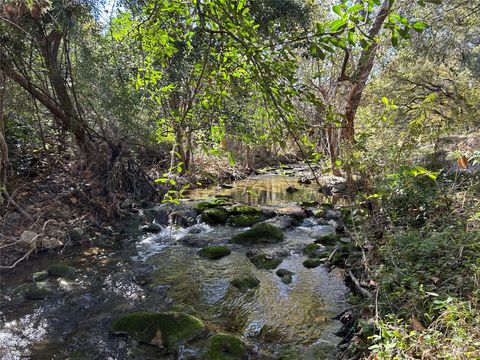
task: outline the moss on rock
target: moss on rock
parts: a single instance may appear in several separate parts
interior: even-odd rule
[[[51,296],[53,293],[53,291],[50,283],[44,282],[36,282],[31,284],[30,284],[26,287],[24,295],[25,295],[25,298],[32,300],[41,300]]]
[[[208,201],[202,201],[195,204],[193,208],[195,210],[198,212],[204,212],[205,210],[224,206],[228,206],[231,205],[231,200],[226,197],[219,197],[214,200]]]
[[[302,263],[307,268],[315,268],[321,265],[322,264],[322,260],[320,259],[308,259]]]
[[[76,272],[76,270],[74,267],[64,264],[59,263],[51,266],[48,270],[49,275],[53,276],[62,277],[69,277],[73,276]]]
[[[282,259],[271,256],[264,254],[258,254],[260,255],[253,256],[250,260],[258,269],[262,269],[271,270],[276,268],[282,263]]]
[[[227,223],[235,227],[248,227],[265,220],[265,217],[261,214],[240,214],[238,215],[234,215],[230,216]]]
[[[283,231],[278,227],[274,225],[267,223],[258,223],[248,230],[238,234],[234,235],[231,239],[231,243],[235,243],[245,245],[251,244],[266,243],[274,243],[279,242],[283,239],[284,235]]]
[[[203,221],[208,224],[213,225],[224,224],[229,216],[229,213],[222,207],[218,207],[216,208],[208,209],[203,212],[201,216],[202,221]]]
[[[258,286],[259,286],[260,282],[258,279],[252,276],[245,276],[243,277],[239,277],[234,279],[229,283],[235,287],[243,290],[248,289],[254,288]]]
[[[280,269],[276,271],[276,275],[280,277],[282,282],[287,285],[291,283],[292,282],[294,273],[286,269]]]
[[[201,257],[207,258],[213,260],[219,259],[230,254],[232,252],[231,251],[228,247],[219,245],[220,246],[207,246],[199,250],[198,253]]]
[[[313,243],[309,243],[311,244],[307,244],[303,250],[304,255],[306,255],[310,257],[314,257],[318,255],[318,254],[322,248],[320,245]]]
[[[143,312],[137,312],[121,316],[111,324],[111,331],[115,334],[127,334],[132,337],[141,342],[166,348],[169,351],[175,350],[178,345],[194,338],[201,334],[205,330],[205,326],[203,322],[197,318],[187,314],[178,312],[155,313]]]
[[[323,245],[333,245],[337,243],[342,237],[342,235],[341,234],[331,233],[332,234],[328,234],[316,240],[315,239],[315,243],[319,243]]]
[[[42,271],[36,272],[32,274],[32,278],[34,282],[38,282],[43,280],[47,278],[49,276],[49,272],[44,270],[45,271]]]
[[[245,346],[241,339],[233,335],[223,333],[219,333],[214,335],[208,339],[205,351],[202,356],[202,360],[243,360],[247,358],[248,354]]]
[[[234,206],[230,209],[230,213],[233,214],[259,214],[262,212],[260,208],[255,207],[246,205],[236,205],[238,206]]]

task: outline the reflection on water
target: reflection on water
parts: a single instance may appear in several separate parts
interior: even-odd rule
[[[192,190],[189,195],[192,198],[199,199],[212,197],[216,195],[231,195],[234,201],[245,203],[251,205],[274,205],[298,202],[301,201],[319,201],[324,197],[318,190],[318,186],[313,184],[309,185],[298,184],[296,177],[285,177],[278,175],[260,175],[241,180],[232,183],[234,189],[221,189],[213,187],[201,189]],[[291,194],[286,190],[289,186],[293,186],[299,190]]]

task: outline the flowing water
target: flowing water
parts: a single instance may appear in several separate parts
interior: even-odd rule
[[[180,310],[203,319],[210,330],[229,332],[240,336],[250,349],[250,359],[334,359],[336,346],[340,340],[334,334],[342,325],[332,318],[346,308],[345,297],[347,291],[340,273],[327,271],[323,266],[312,269],[305,268],[302,263],[306,259],[302,252],[304,246],[312,242],[311,231],[329,231],[324,225],[317,225],[313,219],[305,219],[301,225],[286,230],[284,242],[256,247],[256,251],[283,255],[283,261],[279,267],[295,273],[292,284],[284,285],[274,271],[256,269],[246,256],[249,247],[231,245],[232,255],[213,261],[197,256],[198,248],[182,240],[192,234],[208,244],[227,244],[232,234],[244,230],[227,226],[210,226],[202,223],[184,229],[170,225],[155,235],[133,234],[129,236],[119,235],[102,246],[70,250],[68,255],[39,255],[12,272],[1,274],[2,306],[0,317],[0,359],[195,359],[198,350],[195,345],[182,347],[177,355],[169,355],[152,346],[139,344],[125,337],[114,337],[108,330],[112,320],[120,314],[138,310],[151,311]],[[296,184],[296,178],[273,175],[264,175],[235,183],[233,189],[220,189],[213,188],[193,191],[190,195],[193,199],[206,198],[221,193],[243,203],[275,206],[286,206],[300,200],[319,200],[319,194],[314,186],[301,186]],[[48,299],[37,301],[25,300],[21,292],[22,284],[30,281],[32,272],[43,270],[59,260],[79,269],[73,279],[50,279],[56,292]],[[233,278],[252,274],[260,280],[260,287],[242,292],[229,284]],[[291,183],[300,190],[290,195],[286,190]]]

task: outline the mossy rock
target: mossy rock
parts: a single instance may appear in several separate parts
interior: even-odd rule
[[[221,197],[211,201],[201,201],[194,205],[193,209],[197,211],[198,212],[203,212],[208,209],[216,208],[218,207],[231,205],[231,201],[227,198],[225,197]]]
[[[242,290],[251,289],[259,286],[260,285],[260,281],[256,278],[252,276],[247,276],[243,277],[239,277],[234,279],[229,283],[235,287]]]
[[[210,225],[213,225],[224,224],[229,216],[229,213],[222,207],[218,207],[216,208],[208,209],[203,212],[201,216],[202,221]]]
[[[271,270],[276,268],[282,263],[282,259],[273,257],[265,254],[260,254],[250,258],[250,260],[258,269],[262,269]]]
[[[321,237],[320,239],[315,240],[315,243],[319,243],[323,245],[333,245],[337,243],[342,238],[342,234],[332,233]]]
[[[112,333],[117,334],[127,334],[132,337],[141,342],[166,348],[169,352],[175,350],[178,345],[199,336],[205,329],[205,325],[200,319],[184,313],[176,312],[157,313],[141,312],[137,312],[122,316],[113,322],[111,326]]]
[[[303,250],[304,255],[306,255],[309,257],[313,257],[317,256],[322,248],[320,245],[313,243],[309,243],[311,244],[307,244]]]
[[[38,282],[43,280],[47,278],[49,276],[49,272],[45,270],[43,271],[36,272],[32,274],[32,278],[34,282]]]
[[[297,204],[301,207],[310,207],[317,206],[319,204],[318,201],[312,200],[308,201],[308,200],[306,201],[302,201]]]
[[[220,246],[207,246],[199,250],[198,254],[202,257],[213,260],[219,259],[230,254],[231,250],[227,247],[218,245]]]
[[[286,269],[280,269],[276,271],[276,275],[280,277],[282,282],[287,285],[291,283],[292,282],[294,273]]]
[[[204,360],[243,360],[249,357],[245,346],[241,339],[233,335],[223,333],[219,333],[214,335],[208,339],[205,351],[201,359]]]
[[[244,232],[234,235],[231,239],[231,243],[235,243],[245,245],[251,244],[266,243],[274,243],[279,242],[283,239],[284,235],[283,231],[278,227],[274,225],[267,223],[258,223],[248,230]]]
[[[69,277],[73,276],[76,272],[75,268],[65,264],[55,264],[49,267],[48,271],[49,275],[59,277]]]
[[[255,207],[246,205],[236,205],[238,206],[234,206],[230,209],[230,213],[235,215],[242,214],[259,214],[262,212],[260,208]]]
[[[52,285],[46,282],[34,282],[36,283],[28,284],[27,286],[24,294],[25,298],[32,300],[41,300],[49,297],[54,294],[53,293]]]
[[[227,223],[232,226],[237,227],[248,227],[265,220],[265,217],[261,214],[242,214],[238,215],[234,215],[230,216]]]
[[[323,261],[320,259],[308,259],[302,263],[307,268],[315,268],[321,265]]]

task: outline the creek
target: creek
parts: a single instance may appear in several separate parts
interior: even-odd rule
[[[330,272],[323,265],[309,269],[302,264],[307,258],[302,249],[313,242],[311,234],[332,231],[332,227],[310,215],[296,220],[295,226],[285,226],[283,242],[249,245],[229,244],[230,237],[246,229],[227,225],[208,225],[197,219],[195,223],[183,227],[168,223],[156,233],[142,233],[135,221],[127,224],[129,231],[115,232],[105,241],[97,241],[90,247],[73,247],[60,254],[39,254],[12,271],[3,273],[1,278],[0,359],[198,359],[202,351],[202,340],[182,345],[175,354],[163,352],[159,347],[145,344],[125,336],[115,336],[109,331],[112,321],[120,315],[135,311],[161,312],[166,311],[179,311],[193,315],[206,323],[209,333],[227,332],[238,336],[247,346],[249,359],[300,359],[304,360],[335,359],[337,346],[341,339],[334,335],[343,325],[333,318],[348,307],[346,301],[347,291],[342,274],[338,269]],[[315,185],[297,185],[298,177],[270,173],[235,182],[227,189],[212,188],[193,190],[182,203],[180,209],[189,209],[201,199],[225,196],[235,203],[259,206],[284,218],[299,211],[298,201],[325,201]],[[75,268],[76,272],[67,276],[49,276],[45,281],[51,291],[45,298],[36,301],[26,298],[25,289],[32,281],[32,274],[49,268],[60,262]],[[278,268],[293,272],[292,282],[286,285],[274,270],[259,269],[249,259],[252,253],[263,253],[282,259]],[[231,250],[230,254],[217,260],[206,259],[198,255],[199,247],[206,245],[227,245]],[[248,275],[259,280],[259,286],[243,291],[231,285],[231,280]],[[164,211],[169,205],[160,205],[151,211]],[[292,184],[299,190],[292,193],[286,190]]]

